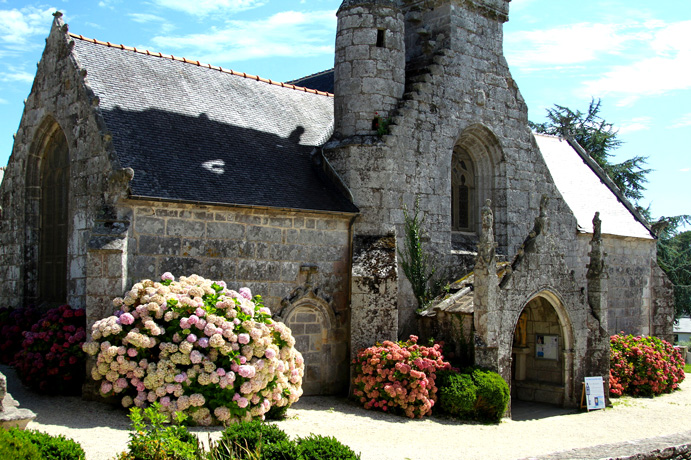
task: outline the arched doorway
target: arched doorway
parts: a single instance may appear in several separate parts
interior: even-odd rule
[[[568,405],[572,391],[572,372],[573,338],[571,323],[560,299],[551,291],[542,291],[527,302],[519,317],[514,331],[512,349],[511,391],[513,400],[545,403],[561,406]]]

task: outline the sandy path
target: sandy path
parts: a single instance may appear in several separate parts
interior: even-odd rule
[[[586,413],[578,413],[528,405],[514,411],[522,420],[506,420],[497,425],[468,424],[433,416],[422,420],[411,420],[379,412],[367,411],[346,399],[330,397],[305,397],[289,410],[289,418],[277,424],[292,437],[314,433],[334,436],[361,454],[363,460],[474,459],[505,460],[535,457],[558,451],[687,432],[691,426],[691,373],[678,392],[651,399],[623,398],[615,401],[614,408]],[[11,369],[0,365],[0,371],[8,377],[8,389],[23,407],[30,409],[39,415],[28,427],[54,434],[63,434],[80,442],[87,453],[87,460],[108,460],[127,447],[129,422],[124,412],[96,402],[83,401],[79,398],[41,396],[22,388]],[[209,435],[216,437],[221,429],[192,428],[204,441]]]

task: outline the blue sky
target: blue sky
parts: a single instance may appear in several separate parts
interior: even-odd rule
[[[505,26],[505,53],[513,75],[529,107],[530,120],[543,122],[545,110],[555,103],[585,111],[592,97],[602,99],[602,116],[617,127],[624,145],[614,152],[618,162],[636,155],[649,156],[648,165],[652,170],[642,206],[651,205],[653,216],[691,214],[691,200],[687,183],[691,178],[691,0],[583,0],[573,1],[537,0],[512,0],[510,20]],[[34,75],[55,10],[61,10],[72,32],[92,38],[180,56],[277,80],[289,80],[333,67],[335,12],[341,0],[142,0],[68,0],[24,1],[0,0],[0,166],[7,163],[12,147],[12,134],[16,131]]]

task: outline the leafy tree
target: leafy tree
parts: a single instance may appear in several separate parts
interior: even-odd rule
[[[547,121],[542,123],[529,122],[531,129],[539,133],[571,137],[579,143],[608,175],[627,198],[635,203],[643,197],[644,185],[647,181],[646,175],[652,170],[644,168],[647,157],[636,156],[621,163],[610,163],[611,152],[621,145],[622,141],[617,138],[618,132],[613,125],[600,117],[601,99],[592,99],[586,113],[555,104],[554,108],[547,109]]]
[[[684,316],[691,316],[691,231],[679,232],[679,227],[685,224],[691,224],[691,215],[682,215],[668,218],[662,217],[652,226],[659,228],[659,237],[657,247],[658,263],[674,285],[675,303],[675,319]]]

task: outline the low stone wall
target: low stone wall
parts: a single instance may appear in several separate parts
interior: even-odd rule
[[[620,443],[602,445],[579,449],[574,449],[537,457],[529,457],[522,460],[657,460],[661,459],[670,460],[691,460],[691,431],[671,435],[637,440]]]

